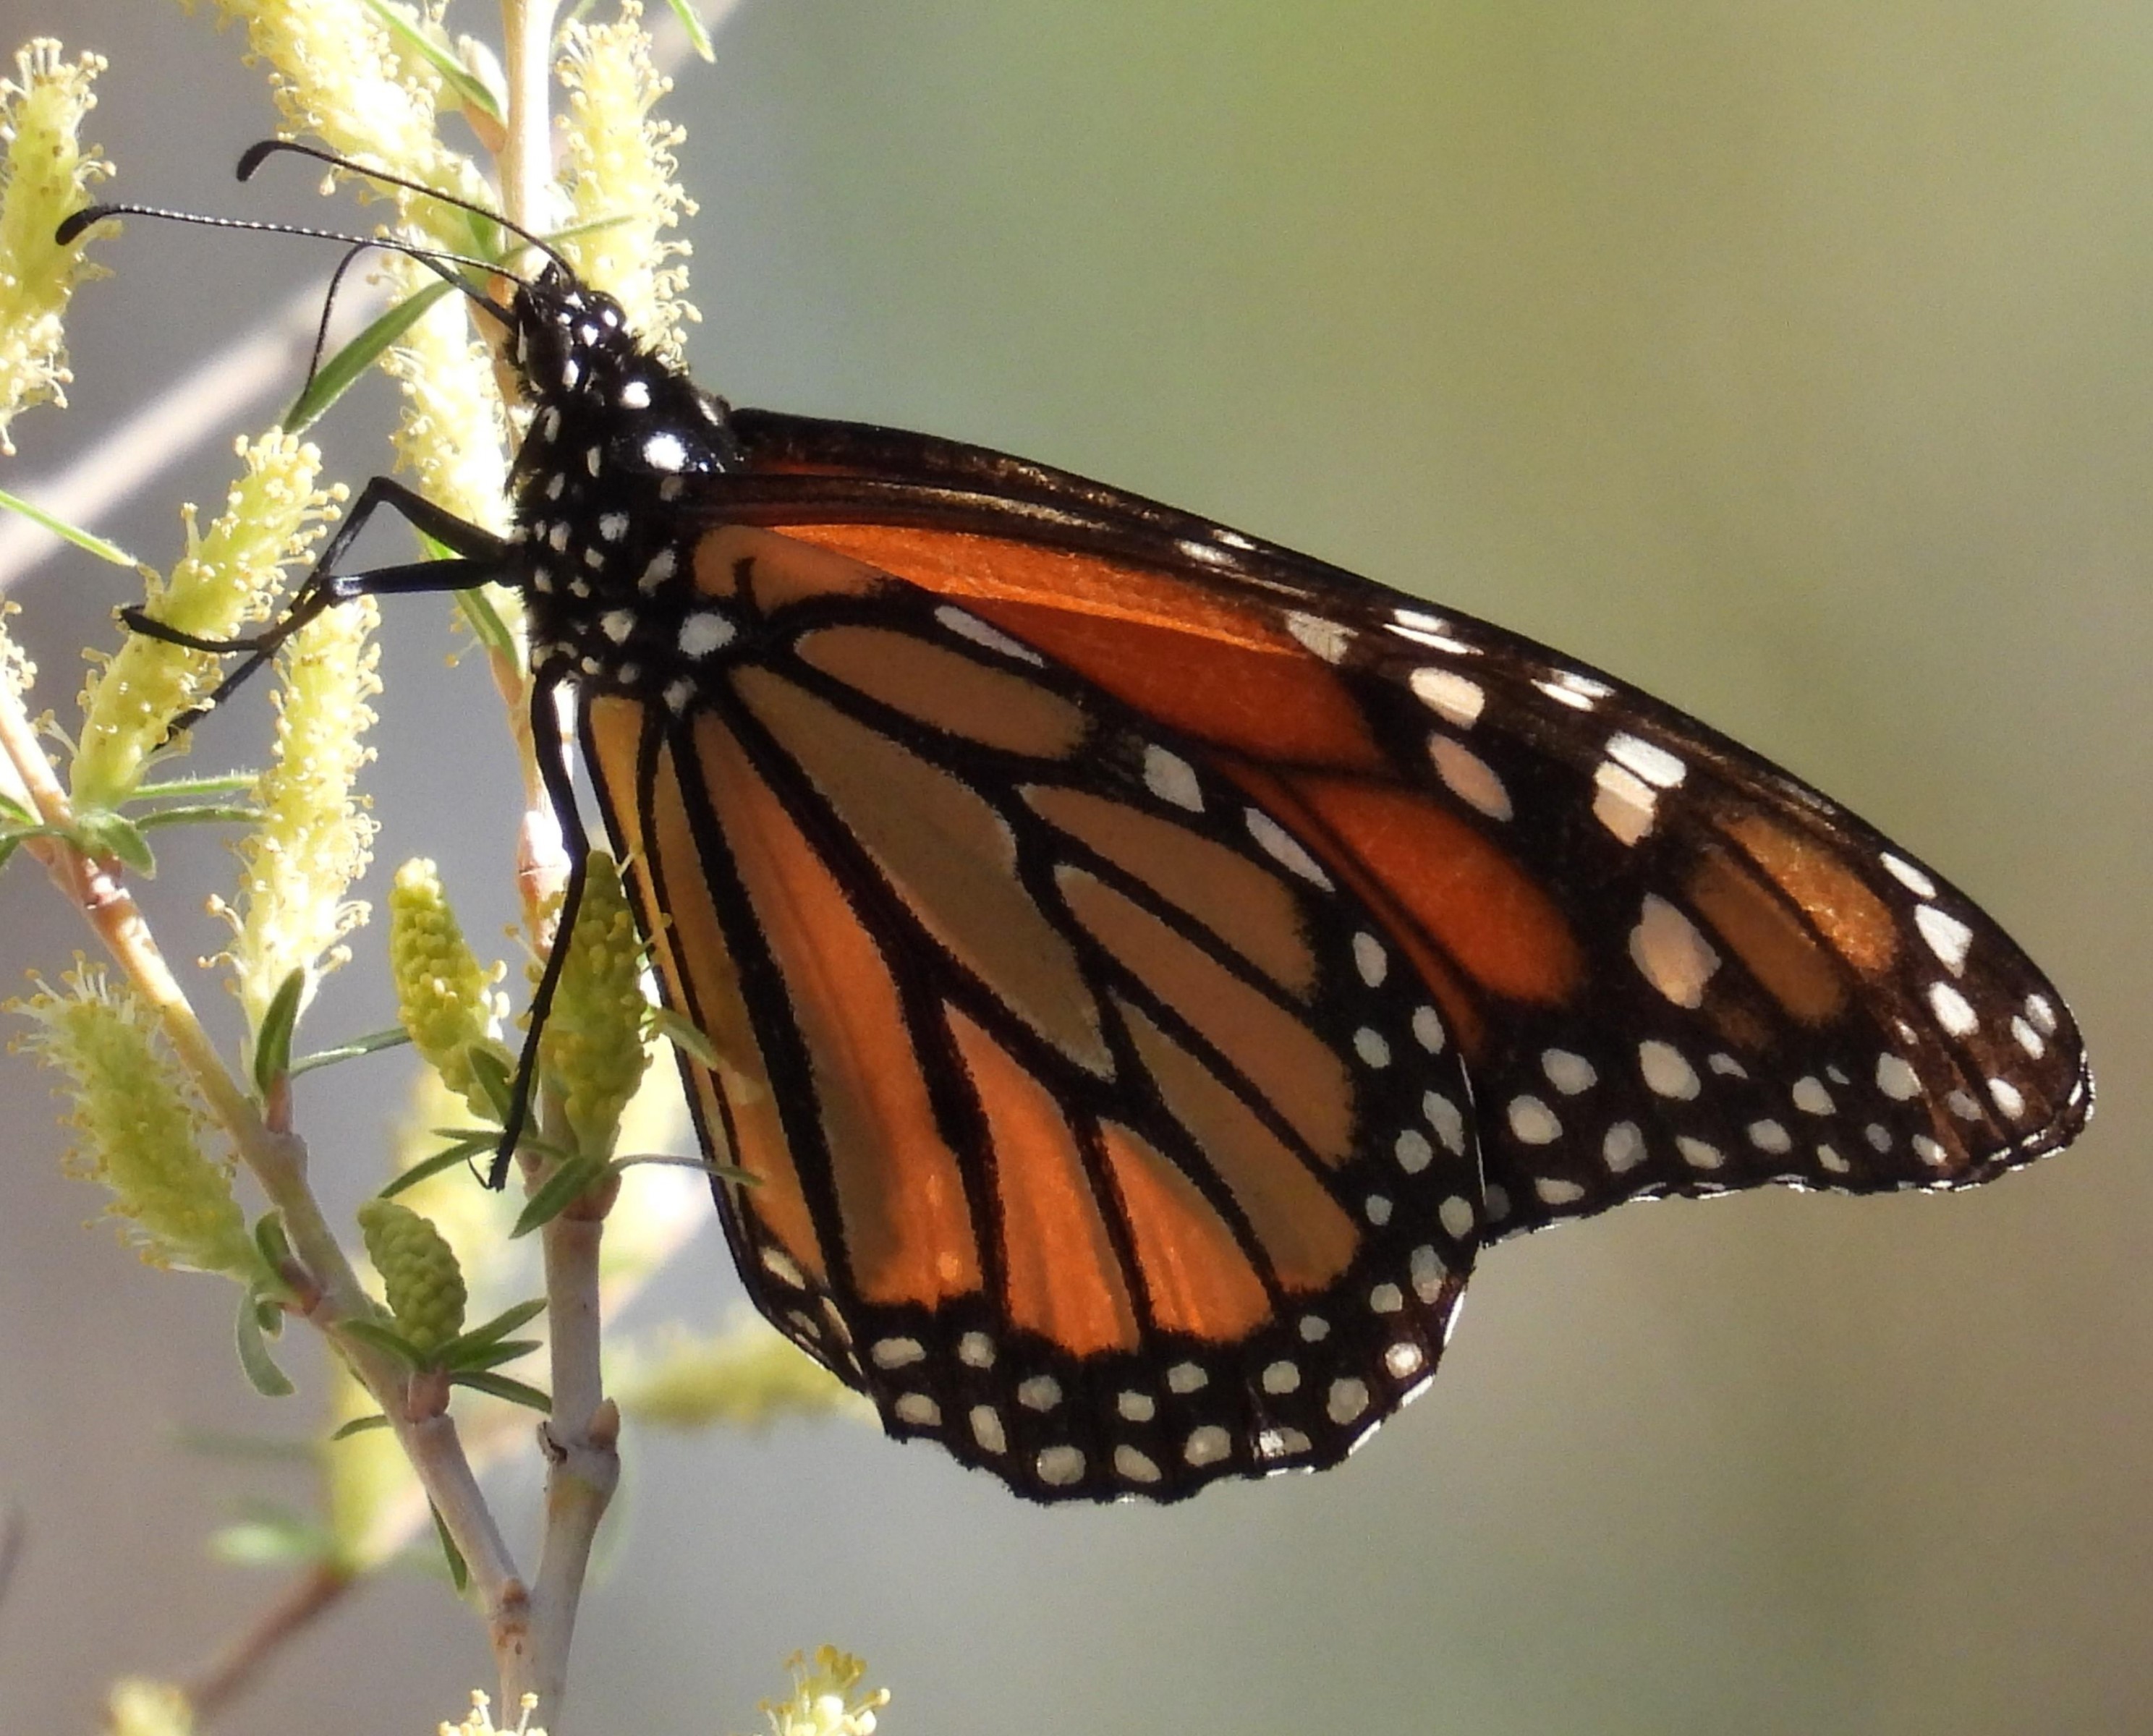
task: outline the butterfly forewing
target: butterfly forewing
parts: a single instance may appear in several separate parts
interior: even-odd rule
[[[2083,1051],[2060,998],[1997,925],[1910,855],[1799,781],[1692,719],[1540,645],[1157,505],[990,453],[878,431],[771,417],[746,420],[752,454],[771,474],[728,481],[726,508],[878,562],[952,594],[1211,745],[1335,873],[1354,882],[1414,958],[1463,1045],[1478,1104],[1493,1229],[1503,1234],[1654,1194],[1711,1194],[1768,1181],[1860,1191],[1972,1184],[2069,1142],[2090,1107]]]
[[[1461,1061],[1442,1014],[1379,920],[1209,752],[965,608],[792,540],[730,531],[705,537],[696,568],[749,624],[727,672],[677,713],[613,696],[588,705],[585,742],[650,923],[669,997],[714,1037],[725,1064],[690,1078],[702,1120],[756,1184],[723,1192],[730,1229],[758,1301],[782,1331],[874,1398],[893,1433],[929,1436],[1037,1498],[1182,1495],[1214,1477],[1332,1463],[1428,1379],[1481,1233],[1481,1183]]]

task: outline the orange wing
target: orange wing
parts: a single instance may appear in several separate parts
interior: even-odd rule
[[[626,854],[669,1001],[710,1034],[725,1066],[688,1074],[710,1148],[756,1179],[720,1194],[736,1254],[764,1311],[796,1341],[874,1398],[893,1433],[929,1436],[1036,1498],[1184,1495],[1213,1478],[1333,1463],[1428,1378],[1479,1237],[1482,1189],[1460,1056],[1418,967],[1387,938],[1390,927],[1188,733],[970,609],[802,542],[738,527],[705,533],[695,553],[697,588],[744,624],[730,659],[678,713],[620,695],[587,700],[584,743],[618,848]]]

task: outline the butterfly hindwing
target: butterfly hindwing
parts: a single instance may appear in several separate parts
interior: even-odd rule
[[[1183,1495],[1214,1476],[1331,1464],[1428,1379],[1481,1233],[1481,1182],[1460,1058],[1418,974],[1355,898],[1206,752],[968,610],[786,538],[712,532],[701,561],[756,621],[729,672],[674,716],[618,697],[591,703],[585,744],[654,930],[669,996],[709,1033],[727,1063],[715,1077],[690,1069],[700,1119],[759,1184],[725,1193],[729,1225],[758,1303],[793,1340],[873,1397],[892,1433],[929,1436],[1036,1498]]]

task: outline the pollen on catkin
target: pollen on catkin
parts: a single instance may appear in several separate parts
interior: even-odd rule
[[[319,451],[277,430],[236,445],[244,469],[227,496],[225,510],[203,534],[191,506],[182,509],[188,550],[166,582],[152,579],[145,600],[150,616],[181,631],[212,639],[229,638],[247,623],[263,619],[286,568],[305,560],[345,496],[342,485],[318,489]],[[140,634],[130,634],[117,652],[95,661],[83,688],[81,741],[69,774],[74,804],[86,809],[110,808],[131,792],[175,718],[208,694],[221,675],[216,657]]]
[[[466,1300],[466,1285],[454,1251],[432,1224],[400,1201],[375,1198],[360,1205],[357,1215],[368,1256],[382,1279],[389,1307],[401,1336],[423,1353],[432,1353],[455,1339],[462,1330]]]
[[[94,53],[68,61],[59,42],[40,37],[17,52],[16,77],[0,84],[0,453],[14,453],[8,433],[15,415],[41,401],[63,402],[69,379],[62,323],[73,292],[80,283],[105,273],[86,261],[80,240],[64,247],[53,239],[59,223],[90,201],[92,186],[113,172],[94,148],[84,149],[78,140],[81,121],[95,102],[91,84],[107,63]]]
[[[634,1094],[649,1061],[644,1040],[649,1008],[640,984],[644,954],[613,860],[601,851],[588,856],[583,892],[573,932],[556,938],[569,949],[540,1041],[540,1062],[546,1084],[559,1098],[580,1150],[588,1155],[610,1156],[622,1112]]]
[[[562,31],[558,74],[568,93],[565,123],[566,182],[575,225],[601,224],[560,243],[583,279],[618,301],[632,330],[668,361],[680,359],[682,323],[701,317],[685,298],[690,243],[669,232],[697,208],[679,186],[674,150],[686,136],[678,125],[651,119],[649,111],[671,89],[671,81],[655,72],[638,0],[624,0],[618,20],[594,24],[573,20]]]
[[[878,1711],[890,1702],[888,1689],[858,1690],[867,1669],[863,1661],[827,1644],[817,1647],[812,1662],[797,1653],[786,1662],[793,1679],[791,1693],[781,1702],[762,1702],[760,1708],[770,1722],[772,1736],[873,1736]]]
[[[419,57],[400,55],[393,36],[366,0],[216,0],[221,18],[245,23],[251,58],[267,64],[276,102],[293,135],[312,134],[338,153],[471,200],[484,201],[491,197],[483,178],[469,159],[443,143],[437,131],[438,78]],[[421,237],[455,251],[467,251],[473,238],[467,216],[435,201],[390,195],[409,227]]]
[[[485,1114],[491,1107],[473,1072],[470,1054],[474,1046],[484,1046],[510,1072],[515,1061],[495,1038],[496,1020],[491,987],[501,973],[483,969],[465,939],[432,861],[415,858],[398,869],[389,898],[390,965],[401,1025],[420,1056],[475,1113]]]
[[[378,649],[370,639],[379,616],[374,600],[367,597],[324,612],[293,638],[278,658],[280,686],[272,759],[255,787],[262,818],[256,830],[237,846],[242,875],[231,958],[234,987],[253,1031],[282,982],[295,969],[307,972],[306,1004],[318,975],[349,959],[341,940],[366,919],[367,905],[348,900],[345,893],[369,863],[376,825],[355,789],[358,774],[374,756],[363,737],[376,715],[366,701],[379,691]]]
[[[77,1136],[69,1162],[70,1173],[102,1184],[111,1194],[107,1212],[146,1263],[254,1278],[262,1265],[232,1190],[231,1167],[210,1158],[202,1150],[203,1114],[156,1031],[153,1016],[125,985],[112,982],[99,968],[79,963],[55,988],[39,980],[36,993],[11,1008],[33,1021],[21,1044],[64,1077],[59,1090],[71,1103],[65,1121]]]

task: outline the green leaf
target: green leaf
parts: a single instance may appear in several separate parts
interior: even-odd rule
[[[546,1392],[524,1382],[492,1372],[471,1372],[451,1374],[450,1384],[472,1388],[550,1416],[551,1399]]]
[[[456,1341],[457,1347],[488,1344],[499,1341],[543,1312],[547,1305],[544,1297],[537,1297],[514,1306],[480,1326],[463,1334]]]
[[[257,1295],[251,1291],[243,1295],[237,1321],[235,1340],[240,1363],[252,1386],[264,1397],[283,1397],[297,1390],[271,1357],[257,1311]]]
[[[134,823],[142,830],[173,824],[209,823],[246,823],[259,820],[262,812],[258,807],[250,804],[183,804],[150,810],[135,816]]]
[[[252,1232],[255,1245],[267,1272],[272,1275],[280,1275],[294,1256],[278,1212],[272,1209],[265,1213],[255,1223]]]
[[[345,391],[440,298],[452,292],[452,286],[445,282],[430,284],[387,310],[325,362],[284,415],[282,425],[294,436],[311,426]]]
[[[369,10],[400,41],[430,64],[464,105],[476,109],[498,122],[503,119],[491,91],[446,48],[431,39],[410,19],[379,0],[364,0]]]
[[[425,1366],[427,1359],[423,1352],[389,1326],[378,1321],[352,1319],[341,1322],[336,1331],[359,1343],[392,1357],[415,1371]]]
[[[13,511],[72,544],[99,558],[122,567],[136,569],[140,564],[135,557],[112,542],[70,524],[13,494],[0,489],[0,508]]]
[[[121,815],[107,811],[79,815],[75,828],[82,847],[90,855],[115,858],[146,877],[155,877],[155,858],[145,837],[136,825]]]
[[[715,61],[714,47],[706,28],[694,9],[691,0],[669,0],[672,9],[685,29],[691,45],[700,58],[707,63]]]
[[[603,1159],[578,1155],[557,1165],[529,1197],[511,1232],[511,1240],[519,1239],[550,1222],[607,1173],[608,1166]]]
[[[415,1184],[460,1163],[466,1163],[482,1152],[491,1152],[497,1142],[498,1134],[486,1134],[458,1142],[399,1173],[378,1191],[378,1198],[390,1199]]]
[[[312,1052],[290,1061],[288,1076],[294,1077],[310,1071],[406,1044],[410,1041],[408,1034],[400,1026],[368,1034],[331,1048]]]
[[[659,1153],[644,1153],[618,1157],[609,1160],[612,1168],[622,1172],[637,1166],[686,1168],[730,1183],[750,1188],[763,1186],[763,1178],[736,1166],[715,1163],[705,1159]]]
[[[279,985],[264,1013],[253,1044],[253,1077],[257,1091],[266,1097],[278,1081],[288,1076],[291,1057],[291,1043],[308,975],[304,967],[293,969]]]
[[[333,1443],[362,1433],[391,1428],[390,1421],[384,1414],[374,1413],[351,1419],[332,1432],[328,1439]]]
[[[236,771],[228,773],[146,781],[137,784],[130,800],[143,800],[226,794],[252,789],[260,781],[260,773],[252,771]]]
[[[482,585],[456,593],[458,604],[478,640],[489,652],[514,659],[517,657],[514,637]]]
[[[513,1079],[499,1056],[482,1046],[472,1043],[466,1050],[473,1077],[487,1098],[498,1122],[505,1124],[512,1107]]]
[[[439,1365],[454,1374],[485,1371],[519,1359],[543,1347],[543,1341],[532,1339],[509,1339],[498,1343],[467,1349],[453,1345],[443,1352]]]
[[[469,1571],[464,1558],[450,1535],[437,1508],[429,1502],[437,1537],[443,1550],[452,1585],[460,1594],[468,1587]]]
[[[0,818],[22,827],[36,827],[43,824],[39,816],[5,793],[0,793]]]
[[[664,1036],[669,1042],[705,1068],[715,1070],[719,1067],[719,1056],[707,1036],[688,1019],[669,1009],[653,1006],[648,1021],[652,1031]]]

